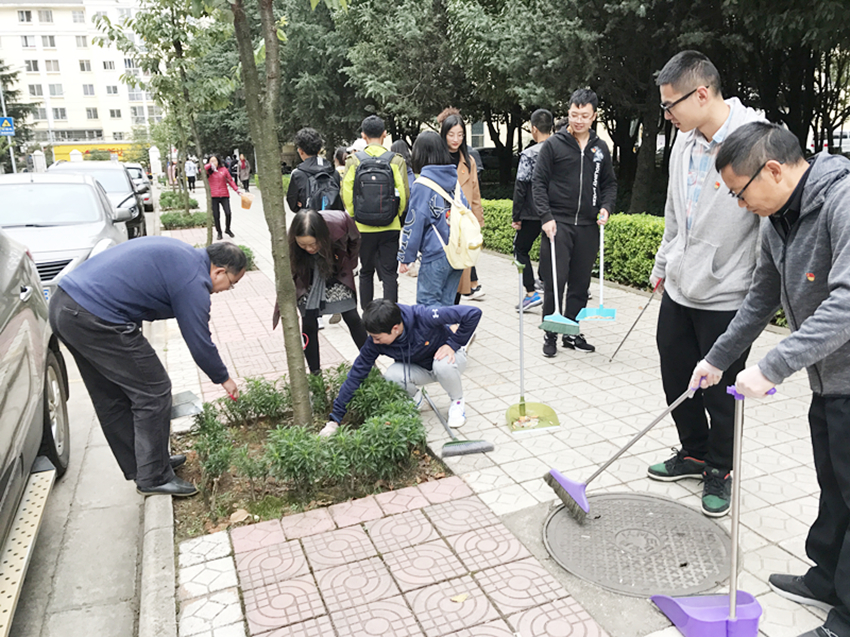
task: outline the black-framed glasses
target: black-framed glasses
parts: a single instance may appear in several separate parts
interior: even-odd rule
[[[744,193],[747,189],[760,174],[762,170],[767,166],[765,161],[752,176],[749,180],[737,194],[729,188],[729,195],[738,201],[744,201]]]
[[[680,98],[669,104],[662,103],[661,106],[662,111],[666,113],[670,111],[674,107],[680,103],[686,100],[694,94],[698,89],[703,87],[697,87],[692,90]]]

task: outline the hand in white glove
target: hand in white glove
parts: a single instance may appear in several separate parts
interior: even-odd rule
[[[319,437],[329,437],[333,435],[339,427],[338,423],[334,421],[328,421],[319,433]]]
[[[690,389],[703,388],[708,388],[720,382],[723,372],[703,359],[698,363],[693,372],[689,384]]]
[[[736,391],[748,398],[764,398],[769,390],[776,386],[775,384],[768,380],[762,373],[756,364],[740,372],[736,378]]]
[[[663,293],[664,289],[664,279],[653,274],[650,278],[650,284],[653,290],[658,292],[659,294]]]

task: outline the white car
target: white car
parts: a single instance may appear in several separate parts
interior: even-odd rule
[[[147,212],[153,212],[154,208],[151,190],[151,183],[143,166],[138,163],[131,163],[125,162],[124,164],[128,171],[135,185],[140,192],[143,192],[142,198],[144,203],[144,210]],[[146,190],[141,186],[147,186]]]

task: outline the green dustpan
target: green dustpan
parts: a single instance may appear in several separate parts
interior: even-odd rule
[[[549,332],[567,335],[576,335],[580,333],[580,327],[578,323],[567,318],[560,313],[561,300],[557,299],[557,308],[557,312],[543,317],[543,322],[539,325],[539,329]],[[553,292],[557,298],[558,292],[555,245],[554,240],[550,240],[552,269]],[[522,285],[521,276],[524,265],[516,261],[515,264],[520,272],[520,308],[522,301]],[[522,331],[522,312],[520,312],[521,318],[520,327]]]
[[[599,225],[600,234],[599,267],[599,276],[600,288],[599,290],[600,304],[597,308],[583,308],[578,314],[576,318],[578,321],[591,320],[616,320],[616,309],[604,308],[604,225]]]

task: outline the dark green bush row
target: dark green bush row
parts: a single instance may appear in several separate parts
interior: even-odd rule
[[[160,215],[160,222],[163,227],[168,230],[175,229],[180,229],[198,227],[205,227],[207,223],[207,213],[201,212],[191,213],[187,215],[185,212],[168,212]]]
[[[161,193],[159,201],[161,209],[166,210],[175,210],[183,208],[183,195],[176,191],[167,190]],[[189,198],[189,205],[190,209],[198,209],[199,205],[197,200],[193,198]]]

